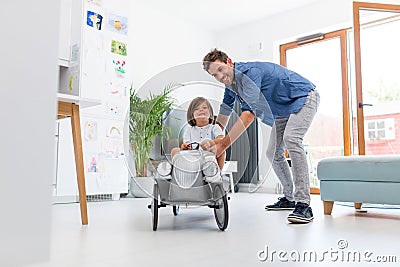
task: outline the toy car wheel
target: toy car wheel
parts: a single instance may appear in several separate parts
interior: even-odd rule
[[[153,231],[155,231],[157,230],[158,222],[158,207],[159,209],[158,200],[159,191],[158,184],[154,184],[153,191],[153,198],[151,206],[152,217]]]
[[[223,231],[227,228],[228,224],[229,215],[228,208],[227,196],[226,195],[222,185],[218,184],[214,186],[214,198],[215,202],[214,213],[216,221],[217,224],[219,229]]]
[[[176,217],[179,213],[179,205],[173,205],[173,213]]]

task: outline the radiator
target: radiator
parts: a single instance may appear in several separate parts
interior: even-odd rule
[[[239,181],[239,183],[257,183],[259,180],[259,173],[258,162],[259,158],[258,149],[258,122],[256,118],[251,125],[246,129],[247,134],[242,134],[227,151],[227,160],[232,160],[238,162],[238,172],[234,173],[233,176],[236,185]],[[232,114],[227,126],[227,131],[229,131],[237,120],[241,113],[240,105],[236,101],[234,111]]]

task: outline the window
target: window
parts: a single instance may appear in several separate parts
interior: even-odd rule
[[[384,119],[370,120],[366,119],[366,128],[365,130],[367,134],[366,136],[367,141],[376,140],[393,140],[395,139],[395,135],[394,118],[386,118],[388,119]]]

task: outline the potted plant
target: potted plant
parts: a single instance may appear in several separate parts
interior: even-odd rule
[[[163,123],[165,119],[164,114],[173,107],[174,102],[171,96],[171,93],[173,86],[169,85],[159,94],[151,94],[145,99],[139,97],[136,91],[131,88],[130,97],[129,135],[130,144],[131,144],[135,160],[136,178],[134,182],[138,182],[138,177],[148,177],[148,168],[150,161],[150,153],[153,145],[154,139],[157,135],[161,136],[168,131],[163,131]],[[144,188],[140,188],[150,194],[150,192]],[[151,185],[152,187],[152,181],[150,181]]]

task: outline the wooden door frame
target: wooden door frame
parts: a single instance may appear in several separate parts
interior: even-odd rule
[[[354,36],[355,67],[356,79],[356,87],[357,109],[357,127],[358,145],[359,155],[365,155],[365,144],[364,121],[364,116],[362,102],[363,104],[362,89],[362,82],[361,55],[360,32],[361,27],[360,22],[360,10],[381,11],[387,11],[400,12],[400,5],[388,4],[371,3],[363,2],[353,2],[353,22],[354,28],[353,32]]]
[[[341,58],[342,87],[342,105],[343,111],[342,115],[343,129],[343,133],[344,155],[347,156],[352,154],[351,137],[351,128],[349,92],[348,72],[347,47],[347,33],[349,28],[323,34],[318,38],[312,38],[309,42],[305,41],[300,42],[292,42],[280,45],[280,64],[283,66],[287,66],[286,51],[292,49],[296,48],[313,43],[322,42],[331,39],[336,38],[340,38]],[[318,188],[310,187],[310,193],[315,194],[319,194],[320,190]]]

